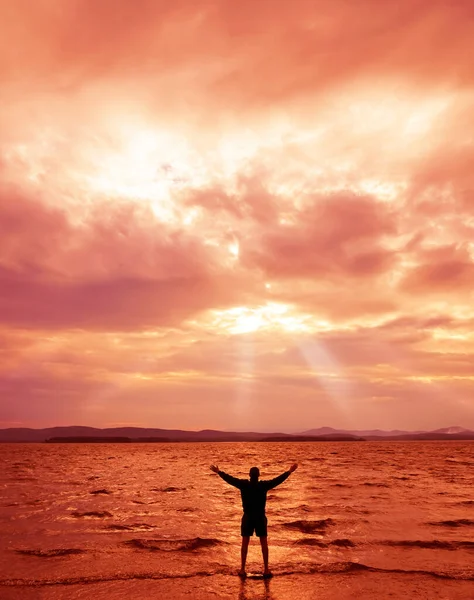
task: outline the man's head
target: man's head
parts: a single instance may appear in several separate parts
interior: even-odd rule
[[[258,480],[260,473],[258,467],[252,467],[249,472],[249,476],[251,481],[258,481]]]

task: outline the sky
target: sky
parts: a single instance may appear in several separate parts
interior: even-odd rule
[[[460,0],[357,0],[133,0],[0,0],[0,427],[44,427],[57,425],[124,426],[293,432],[323,426],[353,429],[432,429],[453,425],[474,428],[474,4]]]

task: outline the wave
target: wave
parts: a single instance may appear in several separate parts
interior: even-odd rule
[[[170,493],[171,492],[185,491],[187,489],[173,486],[166,486],[168,487],[158,488],[152,488],[151,491],[158,492]]]
[[[71,513],[71,517],[72,516],[76,518],[102,518],[111,517],[113,516],[110,512],[106,511],[89,511],[83,512],[75,511]]]
[[[352,561],[342,561],[331,563],[319,563],[306,565],[301,565],[301,568],[297,569],[290,568],[288,570],[284,568],[281,571],[275,570],[274,575],[314,574],[339,574],[363,572],[416,575],[423,576],[428,576],[441,579],[469,581],[474,581],[474,571],[459,573],[451,573],[440,571],[421,570],[411,569],[393,569],[378,567],[374,567]]]
[[[0,579],[0,586],[9,587],[41,587],[61,585],[74,585],[100,583],[107,583],[121,581],[183,579],[210,577],[217,575],[225,575],[235,577],[236,570],[224,567],[208,571],[161,573],[156,571],[144,572],[118,572],[112,575],[104,576],[87,576],[67,577],[52,579]],[[330,563],[311,563],[306,565],[296,564],[283,565],[273,570],[273,574],[277,577],[299,575],[326,574],[355,574],[359,572],[365,572],[422,576],[455,581],[474,581],[474,571],[459,573],[451,573],[439,571],[408,569],[393,569],[374,567],[351,561],[342,561]]]
[[[445,461],[446,462],[457,464],[461,465],[472,466],[474,463],[469,461],[459,459],[451,458],[446,458]]]
[[[135,523],[131,524],[112,524],[105,526],[105,529],[114,531],[133,531],[148,530],[155,529],[157,526],[144,523]]]
[[[332,545],[340,547],[355,547],[356,545],[355,543],[350,540],[346,538],[341,538],[343,539],[336,539],[329,542],[331,546]]]
[[[313,513],[314,509],[310,506],[306,504],[299,504],[301,505],[291,506],[290,511],[297,514],[301,512],[308,513]],[[286,508],[272,508],[272,514],[280,516],[288,516],[289,511],[287,506]]]
[[[382,487],[386,488],[390,487],[390,485],[386,483],[382,482],[365,482],[361,484],[361,485],[373,487]]]
[[[462,519],[452,520],[445,520],[437,522],[430,522],[427,524],[434,526],[451,527],[474,526],[474,520],[470,519],[466,519]]]
[[[138,549],[142,549],[152,551],[162,551],[166,552],[175,551],[192,551],[216,546],[226,543],[220,540],[212,538],[198,538],[180,540],[158,539],[135,539],[127,540],[124,544]]]
[[[63,548],[61,549],[42,550],[34,549],[19,549],[15,550],[16,553],[29,556],[33,556],[45,558],[58,557],[73,555],[81,554],[85,552],[85,550],[74,548]]]
[[[386,545],[402,547],[408,547],[428,549],[442,549],[449,550],[470,549],[474,549],[474,541],[455,541],[433,540],[388,540],[380,543]]]
[[[329,526],[334,524],[333,519],[329,518],[319,520],[299,520],[282,524],[285,528],[296,529],[304,533],[312,533],[316,531],[320,531],[325,529]]]
[[[98,495],[102,494],[107,495],[111,494],[112,492],[106,489],[97,489],[99,490],[94,490],[89,493],[92,495]]]
[[[426,540],[384,540],[382,541],[373,542],[373,545],[379,544],[387,546],[411,548],[430,549],[452,550],[452,551],[465,549],[470,550],[474,550],[474,541],[462,541]],[[294,545],[309,546],[313,546],[321,548],[326,548],[334,546],[351,548],[361,545],[360,543],[357,544],[351,540],[346,538],[336,539],[329,541],[323,541],[317,538],[303,538],[294,542]]]
[[[306,538],[294,542],[295,545],[316,546],[322,548],[327,548],[331,546],[342,547],[354,547],[357,545],[349,539],[337,539],[327,542],[323,542],[315,538]]]

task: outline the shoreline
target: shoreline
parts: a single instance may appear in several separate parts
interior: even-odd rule
[[[206,600],[211,597],[220,600],[249,600],[256,598],[271,600],[319,600],[347,600],[360,597],[370,600],[398,597],[415,597],[421,600],[470,600],[472,596],[472,580],[445,580],[422,573],[418,574],[411,572],[407,573],[305,574],[276,575],[270,580],[240,579],[235,575],[212,575],[202,574],[180,579],[145,579],[115,580],[65,584],[59,583],[43,585],[39,582],[18,586],[0,585],[3,600],[36,600],[39,596],[43,600],[69,600],[92,597],[96,600],[126,600],[133,596],[146,600],[156,600],[159,596],[182,600],[189,599],[191,594],[195,600]]]

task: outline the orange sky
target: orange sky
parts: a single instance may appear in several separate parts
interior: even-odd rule
[[[474,426],[474,4],[460,0],[358,0],[35,0],[0,1],[0,427],[76,424],[99,426],[131,425],[191,429],[294,431],[316,427],[432,429],[449,425]]]

